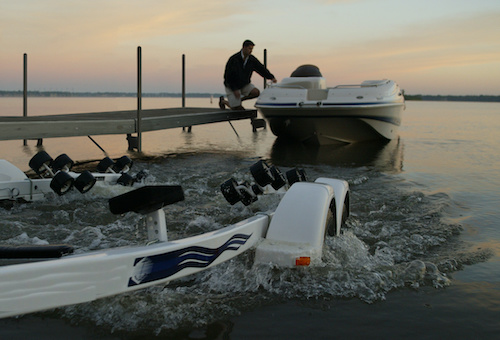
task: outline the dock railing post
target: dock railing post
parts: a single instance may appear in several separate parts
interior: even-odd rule
[[[186,62],[185,59],[185,54],[183,54],[182,57],[182,82],[181,80],[182,86],[182,108],[185,108],[186,91],[185,76]],[[188,132],[191,132],[192,128],[192,126],[188,126]],[[185,129],[185,127],[183,127],[183,132]]]
[[[27,55],[28,54],[24,53],[23,64],[23,117],[27,117]],[[27,145],[27,141],[25,138],[23,141],[23,145],[25,146]]]
[[[137,51],[137,148],[138,152],[142,152],[142,132],[141,128],[142,110],[142,57],[141,46],[138,46]]]
[[[182,108],[186,107],[185,106],[185,69],[185,54],[183,54],[182,57]]]
[[[264,55],[263,57],[264,65],[267,69],[267,49],[264,49]],[[267,85],[265,76],[264,78],[264,87],[263,85],[264,89],[265,89]]]

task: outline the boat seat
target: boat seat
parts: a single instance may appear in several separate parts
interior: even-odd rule
[[[147,214],[162,208],[163,206],[175,203],[184,200],[184,194],[181,186],[145,186],[112,198],[108,200],[110,211],[114,214],[121,214],[132,211],[143,214]]]
[[[363,81],[361,85],[364,86],[378,86],[383,85],[389,82],[389,80],[387,79],[384,79],[380,80],[369,80]]]
[[[283,79],[278,85],[282,87],[300,88],[307,89],[326,89],[326,79],[322,77],[289,77]]]
[[[307,100],[315,101],[328,99],[327,98],[328,96],[328,90],[320,89],[309,89],[307,95]]]

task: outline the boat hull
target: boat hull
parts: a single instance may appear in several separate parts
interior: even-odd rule
[[[398,129],[401,123],[401,113],[403,109],[403,104],[392,104],[381,106],[367,106],[360,108],[345,107],[323,108],[260,108],[262,114],[268,121],[273,134],[279,137],[293,138],[302,142],[323,145],[343,143],[351,143],[377,139],[383,139],[390,140],[396,138],[398,134]]]

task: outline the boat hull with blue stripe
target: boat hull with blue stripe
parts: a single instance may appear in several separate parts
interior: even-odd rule
[[[292,138],[303,142],[321,145],[343,143],[351,143],[377,139],[384,139],[389,140],[397,138],[405,103],[403,94],[399,86],[393,80],[371,80],[365,81],[358,85],[339,85],[335,87],[327,87],[325,79],[314,65],[303,65],[293,72],[291,77],[285,78],[278,84],[271,85],[262,92],[255,106],[268,121],[272,131],[276,136]],[[307,72],[297,72],[306,68]]]

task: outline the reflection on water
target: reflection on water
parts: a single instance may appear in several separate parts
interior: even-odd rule
[[[312,146],[308,146],[302,143],[286,139],[277,138],[271,149],[271,160],[276,164],[293,166],[297,162],[308,164],[325,164],[333,166],[351,167],[372,166],[381,171],[396,172],[401,172],[403,167],[403,148],[404,144],[399,138],[391,141],[372,141],[341,145],[329,145],[317,147]]]

